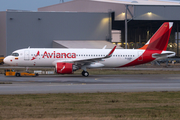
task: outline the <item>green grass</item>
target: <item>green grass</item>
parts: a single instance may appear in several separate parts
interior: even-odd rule
[[[164,119],[171,120],[180,118],[180,92],[141,92],[137,93],[71,93],[49,94],[37,94],[15,95],[0,95],[0,120],[9,119],[36,119],[40,120],[55,119],[74,119],[81,120],[88,119],[86,120],[93,119],[103,119],[107,120],[114,119],[129,119],[127,120],[136,119]]]

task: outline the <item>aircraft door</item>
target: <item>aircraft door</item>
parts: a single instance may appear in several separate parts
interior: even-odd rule
[[[143,52],[142,51],[138,51],[138,61],[143,61]]]
[[[29,60],[30,54],[29,55],[29,50],[25,50],[24,53],[24,60]]]

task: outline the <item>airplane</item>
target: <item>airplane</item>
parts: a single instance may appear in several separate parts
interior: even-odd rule
[[[32,48],[20,49],[15,51],[4,59],[4,63],[10,65],[14,66],[33,67],[31,66],[38,67],[55,67],[55,72],[59,74],[72,74],[77,70],[82,69],[82,76],[86,76],[84,77],[90,76],[86,69],[93,68],[117,68],[124,67],[133,66],[146,63],[171,57],[175,56],[176,53],[171,51],[166,51],[169,39],[173,24],[173,22],[166,22],[162,24],[162,25],[144,46],[138,49],[116,49],[115,45],[113,49],[105,49],[105,47],[102,49],[78,49],[56,48]]]

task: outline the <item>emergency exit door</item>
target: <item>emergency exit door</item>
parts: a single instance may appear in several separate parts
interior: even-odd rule
[[[30,58],[29,50],[25,50],[24,53],[24,60],[29,60]]]

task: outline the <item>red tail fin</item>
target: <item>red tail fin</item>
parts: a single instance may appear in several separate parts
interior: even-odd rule
[[[165,22],[156,32],[145,45],[141,48],[139,49],[154,50],[164,50],[164,52],[167,48],[167,47],[169,40],[170,35],[172,28],[173,22]]]

